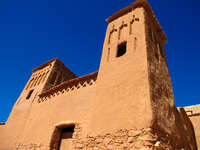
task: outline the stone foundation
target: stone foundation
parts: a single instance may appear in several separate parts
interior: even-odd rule
[[[167,139],[167,136],[160,139],[160,135],[156,135],[152,130],[153,129],[149,128],[147,129],[138,130],[130,129],[121,129],[113,133],[109,133],[104,135],[100,135],[95,137],[87,136],[86,140],[79,139],[78,133],[74,135],[74,142],[73,142],[75,150],[174,150],[179,149],[172,146],[170,145],[173,145],[172,142]],[[186,149],[188,148],[182,148],[182,150]]]

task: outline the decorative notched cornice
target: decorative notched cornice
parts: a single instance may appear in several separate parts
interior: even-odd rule
[[[167,39],[163,30],[162,29],[162,28],[154,14],[152,9],[148,2],[146,1],[148,0],[137,0],[128,6],[113,14],[113,15],[106,19],[107,22],[110,23],[116,19],[130,12],[134,9],[139,7],[143,7],[146,11],[149,16],[153,21],[154,22],[158,32],[158,34],[159,32],[164,43],[167,43]]]
[[[79,89],[80,87],[78,86],[83,86],[83,87],[87,86],[84,84],[86,83],[90,85],[91,84],[92,86],[92,82],[95,82],[97,78],[98,72],[95,72],[90,74],[77,78],[67,81],[64,82],[52,88],[41,93],[39,96],[41,100],[39,100],[39,102],[44,101],[41,99],[43,99],[50,96],[51,95],[56,95],[54,94],[60,91],[63,93],[64,93],[64,90],[68,90],[69,89],[74,90],[74,88],[75,88]]]

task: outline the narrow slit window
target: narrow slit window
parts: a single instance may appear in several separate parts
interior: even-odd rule
[[[122,42],[124,43],[119,44],[117,49],[117,53],[116,57],[120,57],[124,55],[126,52],[127,42]]]
[[[33,92],[33,90],[29,91],[29,92],[26,98],[27,100],[30,99],[31,96]]]

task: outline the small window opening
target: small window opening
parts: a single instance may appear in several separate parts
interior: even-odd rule
[[[61,129],[60,141],[59,146],[59,150],[64,149],[72,149],[72,139],[74,131],[75,126],[71,126],[66,128]]]
[[[29,92],[26,98],[27,99],[29,99],[31,96],[33,92],[33,90],[29,91]]]
[[[125,54],[126,52],[126,48],[127,42],[123,42],[122,44],[118,45],[117,52],[117,53],[116,57],[119,57]]]

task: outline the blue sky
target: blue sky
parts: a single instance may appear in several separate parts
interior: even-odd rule
[[[106,24],[105,19],[115,12],[133,2],[132,0],[102,0],[98,1],[94,0],[80,0],[76,1],[62,0],[6,0],[0,2],[0,62],[1,66],[0,81],[0,122],[6,121],[9,114],[15,102],[30,76],[32,69],[53,58],[60,58],[76,75],[81,76],[98,70],[107,23]],[[156,0],[149,0],[150,3],[157,17],[167,36],[168,44],[165,46],[167,55],[170,73],[172,80],[175,98],[175,103],[178,107],[200,103],[200,60],[200,42],[199,38],[200,30],[200,0],[170,0],[166,1]]]

